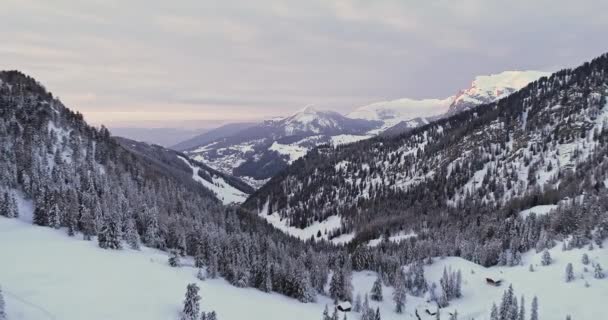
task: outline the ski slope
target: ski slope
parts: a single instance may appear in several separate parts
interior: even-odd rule
[[[328,297],[318,296],[316,303],[305,304],[278,294],[269,294],[253,289],[235,288],[222,279],[200,281],[195,278],[196,269],[187,265],[179,269],[168,266],[166,253],[152,249],[111,251],[98,248],[95,241],[90,242],[66,236],[65,231],[35,226],[26,221],[0,217],[0,282],[5,293],[9,320],[131,320],[138,319],[161,320],[178,319],[186,285],[195,281],[201,288],[202,310],[216,310],[221,320],[259,319],[268,320],[291,319],[318,320],[326,303],[332,305]],[[539,296],[540,319],[564,319],[567,313],[577,320],[595,320],[608,294],[608,279],[593,279],[591,266],[585,273],[580,259],[583,252],[588,253],[592,263],[598,262],[608,267],[608,249],[562,251],[559,243],[551,252],[554,262],[551,266],[540,266],[540,255],[532,252],[523,255],[523,266],[485,268],[457,257],[437,258],[433,264],[424,268],[427,280],[438,283],[444,267],[461,270],[463,277],[463,296],[441,311],[444,319],[456,308],[461,319],[487,319],[493,302],[499,302],[503,292],[509,284],[513,284],[516,295],[525,294],[527,313],[533,296]],[[384,301],[380,303],[372,302],[373,308],[380,307],[382,319],[415,319],[416,309],[424,320],[434,318],[423,314],[425,309],[435,310],[434,305],[426,303],[423,297],[408,296],[405,313],[400,315],[393,312],[392,289],[384,286]],[[353,275],[354,295],[368,293],[376,276],[375,272],[357,272]],[[576,279],[568,284],[564,280],[565,264],[573,262]],[[485,277],[505,280],[505,284],[499,288],[486,285]],[[359,319],[359,314],[349,313],[348,319]],[[535,264],[535,273],[528,270],[529,264]]]

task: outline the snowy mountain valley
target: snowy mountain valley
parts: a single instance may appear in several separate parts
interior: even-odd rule
[[[201,156],[209,145],[184,153],[111,135],[108,129],[91,127],[80,113],[72,111],[38,81],[18,71],[0,71],[0,320],[69,319],[114,320],[149,319],[207,320],[274,319],[386,319],[482,319],[493,320],[596,319],[608,294],[608,281],[602,268],[608,264],[608,101],[608,53],[578,67],[528,81],[504,75],[521,90],[478,90],[489,78],[477,78],[473,89],[440,104],[445,116],[427,115],[411,129],[386,135],[376,131],[389,121],[410,118],[411,114],[387,112],[383,106],[364,109],[383,115],[372,119],[357,119],[308,107],[290,117],[269,121],[213,142],[216,159]],[[229,173],[244,149],[261,147],[260,161],[243,162]],[[249,186],[250,178],[255,171],[259,185]],[[252,139],[265,141],[246,146]],[[280,171],[271,165],[282,162]]]

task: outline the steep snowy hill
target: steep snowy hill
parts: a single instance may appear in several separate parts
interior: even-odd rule
[[[201,163],[188,158],[187,156],[178,152],[156,145],[131,140],[126,138],[116,137],[120,144],[125,148],[140,156],[152,165],[157,165],[160,172],[171,173],[175,175],[178,179],[186,180],[191,179],[201,184],[205,187],[213,192],[224,204],[237,203],[243,202],[249,194],[253,193],[254,189],[238,179],[219,172]]]
[[[446,237],[462,237],[456,231],[446,228],[446,224],[459,223],[494,224],[501,229],[497,221],[513,215],[515,211],[540,204],[554,204],[559,200],[605,188],[608,147],[606,140],[608,117],[606,98],[608,94],[608,56],[604,56],[573,70],[564,70],[535,82],[501,100],[433,122],[396,137],[380,137],[337,148],[317,148],[282,172],[251,196],[243,205],[250,210],[279,216],[285,225],[302,229],[337,216],[341,217],[341,225],[329,231],[329,239],[344,234],[354,235],[354,243],[364,242],[386,233],[396,233],[401,231],[446,230],[433,241]],[[455,217],[467,217],[464,221]]]
[[[188,259],[180,269],[168,266],[166,253],[152,249],[109,251],[98,248],[90,242],[70,238],[61,231],[38,227],[16,219],[7,219],[0,216],[0,250],[4,263],[0,263],[0,282],[6,303],[8,320],[122,320],[145,319],[156,320],[179,319],[187,283],[196,283],[201,289],[201,309],[207,311],[215,310],[220,320],[262,319],[281,320],[296,317],[300,320],[320,320],[325,305],[332,306],[333,302],[327,297],[320,295],[315,303],[303,303],[279,295],[246,288],[236,288],[223,279],[208,279],[202,282],[196,278],[197,270]],[[608,248],[562,250],[559,245],[550,251],[553,261],[551,265],[541,266],[541,253],[524,253],[521,266],[485,268],[457,257],[435,258],[433,264],[423,266],[428,283],[439,283],[444,268],[462,271],[462,298],[453,300],[448,307],[441,310],[442,319],[457,310],[461,319],[489,319],[492,303],[499,304],[504,290],[511,284],[517,297],[524,295],[526,316],[530,314],[533,296],[539,297],[539,319],[564,319],[567,314],[578,320],[596,320],[608,291],[608,279],[595,279],[592,264],[608,265]],[[383,302],[370,301],[370,307],[375,310],[378,306],[383,320],[403,319],[417,320],[416,312],[424,319],[435,319],[425,313],[427,308],[434,313],[437,309],[435,303],[428,303],[425,297],[407,295],[404,314],[396,314],[392,300],[393,288],[382,285]],[[362,296],[369,292],[377,276],[375,272],[362,271],[353,273],[353,294]],[[564,281],[567,263],[572,263],[575,279],[569,283]],[[485,277],[504,280],[501,288],[486,284]],[[350,312],[347,319],[360,319],[360,312]],[[588,266],[580,262],[583,253],[589,256]],[[531,264],[535,272],[528,271]],[[339,318],[343,319],[343,313],[339,312]]]
[[[420,100],[404,98],[396,100],[379,102],[358,108],[346,116],[356,119],[378,120],[383,122],[382,127],[373,133],[381,133],[390,128],[388,135],[409,130],[446,115],[452,115],[478,105],[493,102],[509,95],[541,77],[550,75],[549,73],[536,71],[506,71],[498,74],[476,77],[469,88],[461,90],[455,95],[440,99],[424,99]]]
[[[242,200],[245,186],[200,164],[165,148],[113,138],[105,127],[98,129],[88,125],[80,114],[72,112],[35,80],[17,71],[0,72],[0,215],[12,218],[20,216],[42,227],[34,230],[60,229],[74,238],[92,240],[102,249],[119,251],[144,246],[170,252],[177,256],[196,256],[197,266],[209,265],[214,275],[222,276],[232,285],[279,293],[305,301],[313,299],[320,282],[329,273],[328,260],[324,258],[317,265],[323,267],[309,278],[294,269],[304,270],[304,261],[316,261],[336,248],[309,245],[274,229],[258,216],[246,213],[234,206],[223,206],[218,196],[226,203]],[[24,199],[32,209],[25,215],[16,209]],[[19,269],[24,266],[8,263],[9,269]],[[101,310],[99,317],[108,319]],[[100,287],[104,295],[108,287]]]
[[[203,162],[224,173],[238,177],[255,187],[259,187],[278,172],[316,146],[323,144],[334,144],[366,138],[365,134],[378,126],[381,122],[347,118],[335,112],[318,110],[312,107],[307,107],[286,118],[265,121],[260,124],[247,128],[229,136],[213,140],[185,151],[187,155],[196,160]]]

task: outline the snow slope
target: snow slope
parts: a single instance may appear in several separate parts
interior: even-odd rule
[[[218,176],[212,176],[213,183],[201,178],[198,173],[201,168],[197,166],[192,165],[186,158],[179,156],[180,159],[185,163],[193,170],[193,174],[192,178],[196,181],[200,183],[207,188],[215,193],[220,200],[225,204],[236,203],[240,203],[245,201],[248,195],[237,189],[229,184],[222,178]]]
[[[187,283],[196,282],[201,288],[202,310],[216,310],[221,320],[259,319],[272,320],[294,319],[311,320],[319,319],[325,304],[332,304],[327,297],[319,296],[317,302],[306,304],[275,294],[269,294],[253,289],[236,288],[221,279],[200,281],[195,278],[196,269],[192,267],[172,268],[168,266],[166,253],[151,249],[111,251],[98,248],[95,243],[68,237],[64,231],[35,226],[21,220],[0,217],[0,252],[4,263],[0,263],[0,280],[6,297],[9,320],[44,320],[49,319],[72,320],[126,320],[141,319],[160,320],[177,319]],[[436,259],[432,265],[424,267],[428,281],[438,282],[444,267],[461,270],[463,277],[463,298],[454,301],[441,313],[447,318],[447,312],[457,309],[461,319],[487,319],[492,302],[498,302],[507,284],[513,284],[517,295],[525,294],[527,311],[534,294],[539,297],[540,319],[564,319],[567,313],[577,320],[595,320],[608,294],[608,279],[593,279],[591,271],[583,272],[581,254],[587,251],[592,262],[608,265],[608,249],[561,251],[559,244],[551,252],[555,263],[545,267],[540,266],[540,254],[530,253],[523,255],[524,266],[485,268],[459,258]],[[393,313],[392,288],[384,287],[384,301],[380,303],[372,302],[373,307],[379,306],[383,319],[415,319],[415,309],[422,315],[424,308],[435,309],[422,298],[407,296],[405,315]],[[369,292],[376,277],[374,272],[356,272],[353,277],[354,295]],[[573,262],[576,280],[564,283],[564,269],[568,262]],[[492,287],[485,284],[485,277],[501,278],[507,283],[502,287]],[[530,263],[535,265],[536,271],[532,273],[527,269]],[[357,319],[358,315],[351,313],[348,319]],[[585,288],[585,280],[591,285]]]

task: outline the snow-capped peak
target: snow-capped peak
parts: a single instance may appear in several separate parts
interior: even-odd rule
[[[476,105],[487,103],[500,99],[524,87],[528,84],[544,76],[548,76],[549,73],[538,71],[507,71],[496,74],[477,76],[472,83],[470,88],[459,91],[449,109],[448,114],[452,114],[466,110]]]
[[[354,119],[377,120],[382,121],[386,124],[382,127],[388,128],[402,121],[439,115],[446,112],[454,98],[453,96],[443,99],[423,99],[419,100],[406,98],[389,101],[377,102],[358,108],[346,116]]]
[[[400,122],[420,118],[424,118],[446,114],[450,115],[467,109],[477,105],[494,101],[504,97],[524,87],[529,83],[550,74],[542,71],[507,71],[496,74],[477,76],[469,88],[461,90],[456,95],[441,99],[415,99],[405,98],[373,103],[356,109],[346,116],[355,119],[378,120],[385,122],[383,128],[387,128]]]

